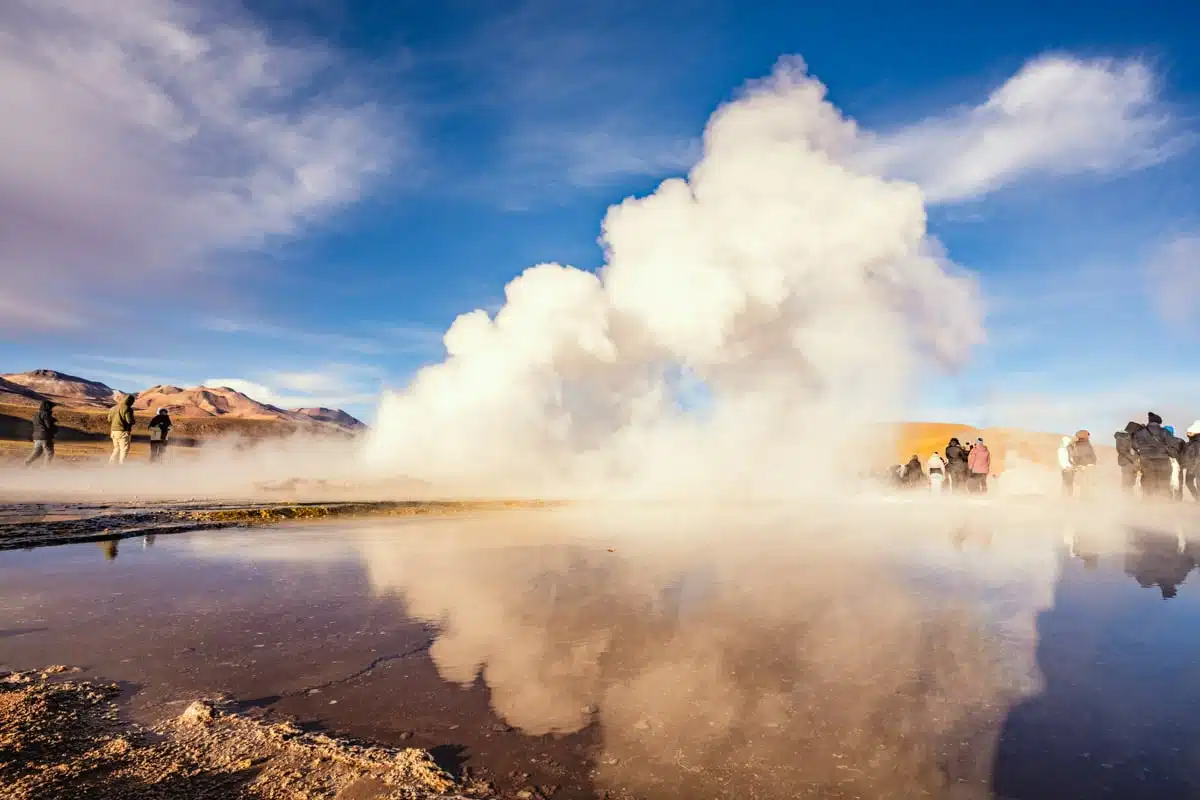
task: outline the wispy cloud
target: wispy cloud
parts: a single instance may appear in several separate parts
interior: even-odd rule
[[[370,404],[378,398],[382,387],[383,373],[375,367],[367,365],[335,363],[304,371],[263,372],[247,378],[241,377],[214,378],[203,381],[205,386],[231,388],[261,402],[284,408],[309,407],[333,407],[340,408]]]
[[[1200,324],[1197,320],[1197,305],[1200,301],[1200,235],[1188,234],[1175,236],[1152,253],[1147,263],[1148,281],[1153,300],[1167,321],[1179,328],[1192,332],[1200,331]]]
[[[1113,174],[1160,163],[1195,142],[1193,134],[1185,133],[1160,95],[1159,81],[1149,64],[1141,61],[1105,59],[1083,60],[1063,54],[1033,59],[977,106],[954,110],[897,130],[871,136],[859,160],[873,171],[918,182],[933,203],[953,203],[977,198],[1034,175]]]
[[[368,355],[402,354],[436,356],[442,352],[442,329],[414,324],[377,324],[370,326],[370,335],[357,335],[309,330],[260,322],[248,322],[216,317],[202,321],[201,326],[207,330],[231,335],[298,343],[328,351],[338,351]]]
[[[5,123],[0,126],[0,266],[6,276],[0,326],[62,327],[91,321],[97,315],[121,316],[136,297],[160,297],[171,283],[196,278],[196,270],[226,251],[258,248],[278,237],[293,236],[337,208],[357,199],[369,178],[386,168],[398,151],[397,123],[357,96],[343,78],[347,66],[331,51],[309,42],[293,45],[273,41],[255,20],[232,3],[192,4],[177,0],[129,0],[117,4],[75,0],[13,0],[0,6],[0,93],[5,99]]]

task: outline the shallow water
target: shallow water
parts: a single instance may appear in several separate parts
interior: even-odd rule
[[[459,520],[389,521],[178,535],[0,553],[0,664],[14,669],[57,663],[81,664],[92,674],[129,683],[129,712],[147,719],[172,714],[197,695],[228,692],[253,713],[289,715],[344,734],[430,748],[446,767],[483,774],[507,794],[531,787],[558,797],[1098,797],[1200,797],[1200,593],[1186,531],[1079,535],[1078,530],[963,519],[893,508],[884,517],[771,513],[724,515],[517,513]]]

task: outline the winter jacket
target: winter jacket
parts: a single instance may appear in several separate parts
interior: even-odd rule
[[[946,465],[945,462],[939,454],[935,453],[928,459],[926,466],[930,473],[936,471],[944,471]]]
[[[128,394],[109,411],[110,431],[115,432],[131,433],[135,422],[133,407],[134,397]]]
[[[1136,461],[1136,453],[1133,448],[1132,436],[1143,426],[1135,422],[1130,421],[1125,429],[1114,434],[1118,466],[1134,466]]]
[[[920,460],[915,456],[905,465],[904,479],[907,484],[915,484],[921,482],[925,477]]]
[[[1192,471],[1200,471],[1200,436],[1192,436],[1185,444],[1182,450],[1180,458],[1180,463],[1183,468]]]
[[[1166,460],[1177,454],[1177,441],[1166,432],[1159,423],[1153,422],[1145,426],[1141,426],[1132,436],[1132,442],[1133,450],[1142,461],[1157,461]]]
[[[1093,466],[1097,464],[1097,459],[1094,448],[1088,440],[1076,440],[1070,446],[1070,451],[1071,461],[1074,466]]]
[[[151,438],[155,441],[166,441],[172,424],[170,417],[166,414],[156,414],[149,423],[149,427],[151,431]]]
[[[57,425],[53,415],[54,402],[43,401],[33,420],[32,441],[54,442],[57,431]]]
[[[967,472],[967,455],[956,439],[952,439],[945,449],[945,457],[948,471],[953,474],[959,474]]]
[[[978,443],[972,448],[968,458],[968,468],[972,474],[988,474],[990,470],[990,452],[984,443]]]

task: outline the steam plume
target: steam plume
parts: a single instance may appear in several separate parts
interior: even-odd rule
[[[982,338],[975,285],[940,257],[938,244],[927,236],[923,198],[917,186],[854,171],[855,153],[864,140],[854,123],[842,117],[799,59],[787,59],[712,115],[704,135],[703,156],[686,178],[666,180],[648,197],[627,199],[607,211],[601,235],[607,262],[596,274],[556,263],[533,266],[506,286],[506,305],[493,317],[480,309],[459,317],[445,334],[447,361],[423,369],[405,392],[384,396],[368,457],[404,473],[473,491],[637,491],[645,493],[793,493],[804,470],[804,488],[823,492],[863,463],[864,422],[890,417],[903,405],[909,380],[921,359],[957,362]],[[685,408],[688,388],[700,386],[703,408]]]

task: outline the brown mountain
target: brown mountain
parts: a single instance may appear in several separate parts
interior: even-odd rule
[[[152,413],[164,407],[181,422],[193,420],[209,428],[208,422],[243,420],[261,423],[283,422],[285,428],[348,433],[365,429],[365,424],[340,409],[316,408],[287,410],[259,402],[229,387],[199,387],[185,388],[161,384],[136,393],[135,411]],[[121,393],[104,384],[52,370],[42,369],[24,373],[0,375],[0,404],[29,406],[48,399],[67,409],[82,411],[107,410]]]
[[[339,409],[333,409],[321,407],[314,408],[302,408],[292,409],[290,413],[321,422],[332,424],[350,430],[364,430],[367,426],[359,420],[346,412]]]
[[[47,369],[38,369],[30,372],[0,375],[0,380],[13,384],[37,395],[36,400],[48,399],[61,405],[71,407],[104,408],[112,404],[115,393],[112,388],[102,383]]]

